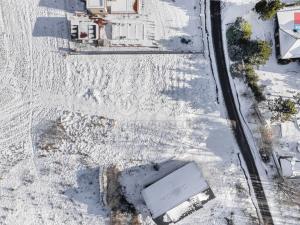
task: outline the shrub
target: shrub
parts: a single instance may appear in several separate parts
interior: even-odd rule
[[[281,97],[277,98],[276,98],[271,106],[269,106],[270,110],[274,112],[275,112],[275,116],[272,117],[276,119],[281,119],[282,121],[289,120],[293,115],[297,114],[297,110],[295,102],[290,99],[284,99]]]
[[[229,46],[230,45],[238,45],[243,42],[249,40],[252,34],[252,28],[250,24],[247,21],[240,17],[238,17],[234,23],[229,27],[226,33],[227,38]]]
[[[257,84],[259,83],[257,83],[259,79],[258,76],[255,71],[252,65],[248,64],[245,67],[245,73],[246,81],[248,85],[251,89],[254,95],[256,100],[259,102],[260,102],[266,99],[265,98],[263,94],[263,89],[262,87]]]
[[[254,9],[259,15],[263,15],[266,14],[266,11],[268,3],[267,0],[261,0],[255,5]]]
[[[244,47],[244,57],[246,62],[249,63],[257,65],[262,64],[266,64],[266,63],[270,56],[272,52],[271,46],[270,45],[267,41],[255,40],[250,40]]]
[[[297,114],[297,110],[295,104],[292,100],[288,99],[284,100],[282,102],[282,112],[285,113],[290,114],[292,115]]]
[[[276,14],[278,10],[284,7],[284,4],[279,0],[260,0],[255,6],[254,10],[259,14],[261,19],[265,20],[273,18],[275,14]]]
[[[246,40],[250,40],[252,33],[252,27],[250,23],[244,20],[243,21],[240,26],[241,26],[241,30],[243,34],[242,35],[242,39]]]
[[[243,60],[244,55],[243,50],[240,46],[234,45],[230,45],[232,46],[229,46],[228,52],[229,56],[232,61],[239,61]]]
[[[242,77],[244,70],[243,64],[238,62],[236,63],[231,64],[230,69],[231,75],[235,77]]]

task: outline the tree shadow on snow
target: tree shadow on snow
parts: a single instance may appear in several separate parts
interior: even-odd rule
[[[68,12],[70,12],[81,11],[85,9],[85,3],[81,0],[40,0],[39,5],[40,7],[44,7],[49,8],[61,10]]]
[[[209,65],[208,65],[206,60],[200,61],[199,60],[202,56],[194,55],[187,58],[183,68],[181,65],[177,68],[170,69],[175,71],[170,78],[171,85],[166,89],[162,91],[163,94],[169,97],[177,102],[182,101],[186,102],[192,109],[197,110],[201,109],[206,113],[214,112],[216,109],[217,98],[216,93],[216,85],[213,79],[211,72],[206,70]]]
[[[76,202],[82,203],[87,205],[87,213],[95,215],[104,215],[104,212],[102,206],[101,208],[102,203],[101,202],[99,178],[99,168],[85,168],[87,169],[82,169],[78,171],[77,176],[77,186],[66,190],[65,189],[64,193],[67,197]]]

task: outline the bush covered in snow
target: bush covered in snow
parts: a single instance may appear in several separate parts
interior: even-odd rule
[[[278,10],[284,7],[284,4],[279,0],[260,0],[255,6],[254,10],[259,14],[261,19],[265,20],[270,19],[274,17]]]
[[[233,25],[228,28],[227,33],[227,38],[229,45],[240,45],[244,43],[242,42],[246,42],[251,39],[250,38],[252,34],[252,28],[250,24],[247,21],[240,17],[238,17]]]
[[[268,42],[260,40],[250,40],[244,47],[245,54],[244,55],[245,59],[244,57],[245,62],[257,65],[267,64],[266,63],[270,56],[272,51],[270,44]]]

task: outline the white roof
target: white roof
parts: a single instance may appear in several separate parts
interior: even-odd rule
[[[277,13],[279,28],[280,50],[282,59],[295,58],[299,58],[300,56],[300,32],[295,32],[294,29],[294,13],[300,13],[300,7],[295,7],[291,8],[285,8],[277,12]]]
[[[148,187],[142,191],[142,195],[145,201],[147,206],[151,212],[154,219],[164,214],[187,200],[192,197],[208,189],[208,185],[204,179],[199,169],[195,163],[189,163],[163,178]]]
[[[290,161],[287,159],[280,159],[280,162],[282,170],[282,175],[285,177],[291,177],[293,174],[292,166]]]
[[[193,201],[186,201],[182,203],[174,208],[168,211],[166,214],[170,221],[177,222],[180,218],[183,215],[189,212],[189,211],[193,209],[193,204],[197,204],[199,205],[203,203],[201,202],[207,200],[211,197],[207,194],[205,193],[201,193],[194,196],[193,197]]]
[[[106,0],[86,0],[88,10],[90,8],[105,8],[105,6]]]
[[[98,40],[99,38],[99,26],[87,17],[78,17],[75,16],[71,17],[71,34],[72,34],[76,33],[78,37],[77,39],[80,40],[87,40],[85,41],[92,40]]]
[[[117,13],[137,13],[134,8],[134,5],[137,4],[137,10],[139,7],[139,0],[115,0],[113,1],[108,1],[108,6],[112,7],[111,8],[111,12],[112,14]]]
[[[300,176],[300,161],[298,161],[294,158],[281,158],[280,161],[281,166],[282,170],[282,175],[285,177],[296,177]]]
[[[120,40],[124,39],[129,40],[144,40],[144,36],[145,30],[144,24],[140,23],[113,23],[112,26],[112,39],[115,40]]]

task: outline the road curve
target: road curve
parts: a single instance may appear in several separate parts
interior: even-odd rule
[[[267,201],[264,191],[254,159],[241,122],[240,120],[239,113],[236,107],[230,83],[229,75],[227,71],[226,63],[223,45],[222,34],[221,9],[221,2],[218,0],[211,0],[210,3],[211,21],[211,25],[213,44],[215,55],[219,79],[225,103],[227,110],[229,120],[233,121],[233,128],[236,139],[239,146],[247,167],[258,204],[259,209],[263,220],[263,225],[274,225],[273,221]]]

